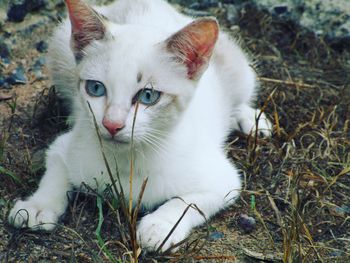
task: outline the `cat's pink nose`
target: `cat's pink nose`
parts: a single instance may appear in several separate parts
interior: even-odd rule
[[[124,128],[125,125],[121,123],[117,122],[114,122],[109,120],[105,118],[104,118],[102,122],[102,123],[107,130],[108,130],[111,135],[111,136],[115,136],[115,134],[119,131]]]

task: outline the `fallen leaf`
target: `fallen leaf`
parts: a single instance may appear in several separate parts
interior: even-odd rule
[[[0,101],[4,101],[12,99],[12,95],[10,95],[0,94]]]

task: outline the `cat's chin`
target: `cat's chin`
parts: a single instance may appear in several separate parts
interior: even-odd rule
[[[108,142],[117,144],[121,144],[125,145],[130,143],[131,142],[127,139],[116,137],[107,136],[103,136],[103,139]]]

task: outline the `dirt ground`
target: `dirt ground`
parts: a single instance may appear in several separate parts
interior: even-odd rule
[[[228,209],[209,221],[209,226],[196,229],[191,238],[200,242],[196,249],[186,243],[178,253],[166,255],[146,254],[141,251],[140,262],[177,262],[350,262],[350,48],[323,40],[291,23],[278,20],[267,13],[248,6],[240,13],[237,25],[231,25],[225,18],[223,10],[213,8],[208,11],[219,18],[221,25],[233,34],[241,36],[242,44],[255,56],[261,84],[257,104],[264,109],[274,124],[274,133],[272,138],[257,139],[234,132],[227,141],[227,153],[241,170],[244,185],[240,199]],[[27,83],[23,85],[13,85],[8,89],[0,88],[0,262],[109,262],[108,255],[98,244],[96,232],[99,220],[99,212],[94,195],[73,194],[68,211],[62,219],[62,224],[52,233],[35,232],[13,229],[7,222],[7,215],[15,198],[24,197],[35,191],[44,169],[43,159],[44,151],[55,137],[66,130],[66,112],[50,83],[45,65],[42,70],[42,77],[38,78],[32,68],[37,59],[46,55],[36,50],[35,44],[42,40],[46,41],[57,21],[56,14],[44,12],[28,15],[23,23],[6,22],[0,29],[0,34],[11,41],[11,60],[9,64],[0,63],[3,74],[8,74],[21,64],[26,69]],[[117,262],[130,261],[130,245],[124,235],[123,220],[121,225],[105,204],[103,210],[104,219],[101,235],[109,252]],[[256,223],[243,221],[244,214],[254,219]]]

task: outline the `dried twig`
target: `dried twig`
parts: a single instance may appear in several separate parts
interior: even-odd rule
[[[290,86],[296,86],[300,88],[313,88],[318,87],[315,85],[307,84],[300,81],[298,82],[292,81],[288,81],[276,79],[269,78],[263,77],[262,77],[257,78],[261,81],[272,83],[278,84],[282,84]]]

